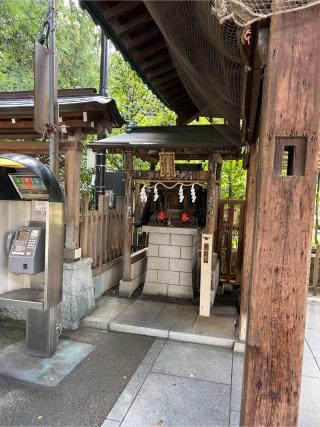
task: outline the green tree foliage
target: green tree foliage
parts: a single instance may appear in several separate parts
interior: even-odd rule
[[[221,182],[221,197],[227,199],[245,199],[246,191],[246,178],[247,172],[243,169],[242,164],[242,160],[230,160],[223,162]]]

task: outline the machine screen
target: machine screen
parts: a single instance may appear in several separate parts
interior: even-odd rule
[[[20,231],[18,235],[18,236],[17,240],[21,241],[25,241],[29,240],[30,235],[30,231]]]
[[[48,194],[45,186],[42,181],[38,176],[30,174],[8,174],[11,180],[17,191],[22,199],[27,200],[48,200]]]

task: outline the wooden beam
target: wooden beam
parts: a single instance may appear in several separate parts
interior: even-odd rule
[[[123,259],[123,281],[131,281],[131,257],[132,235],[132,226],[133,206],[132,183],[133,161],[133,155],[132,151],[128,148],[125,155],[125,171],[126,175],[125,194],[125,207],[124,230]]]
[[[49,148],[49,144],[46,142],[32,141],[28,142],[22,141],[24,142],[10,141],[0,141],[0,153],[11,152],[16,152],[26,154],[33,154],[48,153]],[[75,140],[71,142],[59,142],[59,151],[64,152],[68,150],[81,150],[81,144]]]
[[[246,199],[244,233],[244,250],[242,270],[241,285],[240,321],[239,338],[241,341],[245,341],[247,324],[249,297],[249,293],[253,252],[254,228],[255,202],[256,198],[257,163],[257,149],[255,145],[250,145],[250,153],[249,166],[247,174]]]
[[[147,24],[153,21],[153,19],[149,13],[150,12],[144,11],[146,12],[141,13],[134,18],[132,18],[127,22],[123,25],[115,26],[116,32],[118,37],[122,37],[124,35],[129,33],[139,26]]]
[[[271,17],[268,57],[264,86],[262,118],[259,140],[256,213],[254,227],[254,235],[247,333],[240,426],[297,426],[300,393],[307,292],[307,279],[309,274],[316,177],[320,135],[320,83],[319,79],[320,59],[320,41],[319,34],[320,6],[315,6],[300,11]],[[284,168],[278,172],[276,163],[280,156],[283,160]],[[284,153],[286,149],[290,159],[285,160]]]
[[[163,37],[158,27],[157,26],[153,26],[147,30],[144,31],[135,37],[128,37],[126,41],[125,42],[126,47],[129,51],[142,45],[156,37]]]
[[[66,198],[65,202],[66,212],[66,234],[65,247],[68,253],[68,258],[75,259],[82,255],[79,249],[80,212],[80,181],[81,159],[81,150],[67,150],[65,154],[65,188]],[[72,138],[74,142],[79,143],[81,138],[77,134]],[[70,256],[70,252],[75,255]]]
[[[141,5],[141,2],[128,1],[128,2],[121,1],[121,2],[112,7],[108,7],[103,10],[103,15],[107,20],[108,21],[113,21],[113,20],[118,18],[130,11],[134,10],[134,4],[136,7]],[[102,6],[106,3],[102,3],[101,7]]]

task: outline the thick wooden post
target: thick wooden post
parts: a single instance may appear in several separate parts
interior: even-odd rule
[[[244,245],[243,260],[241,280],[241,291],[240,314],[240,321],[239,340],[244,341],[246,336],[247,320],[251,271],[252,261],[252,251],[254,228],[255,202],[256,194],[257,150],[255,145],[251,145],[250,150],[249,166],[247,176],[246,197],[245,214],[244,237]]]
[[[307,288],[307,279],[310,265],[311,235],[314,207],[319,138],[320,87],[319,80],[320,58],[320,39],[319,34],[320,6],[273,17],[271,21],[268,60],[264,83],[263,108],[259,142],[256,211],[255,219],[247,336],[241,415],[241,426],[297,426],[304,336]]]
[[[133,213],[132,182],[133,159],[132,150],[127,150],[125,154],[125,170],[126,174],[125,195],[125,207],[124,230],[124,235],[123,258],[123,281],[131,281],[131,257],[132,235],[132,217]]]
[[[65,258],[70,259],[79,259],[81,256],[81,250],[79,247],[79,241],[80,237],[79,233],[80,225],[80,180],[81,158],[81,148],[80,139],[78,139],[79,144],[77,144],[76,149],[66,150],[65,155],[65,188],[66,198],[65,202],[66,210],[66,228],[65,251]]]

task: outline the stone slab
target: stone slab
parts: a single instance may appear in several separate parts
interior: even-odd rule
[[[188,234],[181,234],[177,233],[171,235],[171,244],[173,245],[188,246],[192,246],[193,244],[193,238],[191,234],[187,235]]]
[[[150,257],[148,257],[148,261],[147,268],[150,269],[156,269],[156,270],[160,269],[164,270],[168,270],[169,266],[169,258]]]
[[[150,237],[153,234],[163,234],[167,235],[171,234],[194,235],[198,235],[199,233],[200,228],[196,227],[177,227],[155,226],[147,225],[142,227],[142,231],[150,233]]]
[[[169,266],[169,270],[190,273],[192,272],[192,262],[189,261],[191,260],[186,260],[180,259],[170,258]]]
[[[230,385],[218,384],[209,382],[152,373],[150,373],[143,385],[122,423],[122,427],[127,427],[174,426],[228,426],[229,422],[229,403]]]
[[[138,335],[142,335],[155,337],[162,338],[168,338],[169,334],[168,330],[156,328],[142,326],[126,324],[119,323],[115,321],[116,322],[110,322],[109,327],[110,331],[126,333]]]
[[[201,380],[227,384],[231,384],[232,356],[232,351],[223,349],[200,345],[169,341],[164,346],[152,369],[153,372],[190,378]]]
[[[149,243],[148,246],[148,256],[153,256],[157,257],[159,254],[159,245],[157,244],[153,244]]]
[[[320,409],[320,378],[313,378],[302,376],[302,381],[300,402],[299,419],[298,423],[299,427],[315,427],[319,426],[320,414],[319,407]]]
[[[234,340],[214,336],[210,335],[206,335],[197,333],[192,329],[190,329],[189,332],[169,331],[169,339],[185,342],[200,344],[209,345],[226,348],[232,349],[234,345]]]
[[[146,280],[147,282],[151,282],[156,283],[158,280],[158,270],[156,270],[148,269],[146,275]]]
[[[230,420],[229,427],[240,427],[240,411],[236,411],[232,410],[230,412]]]
[[[130,324],[142,326],[151,326],[160,313],[164,308],[166,304],[165,303],[150,301],[137,300],[130,304],[124,312],[119,315],[115,320],[118,323]]]
[[[158,357],[166,341],[163,339],[158,339],[160,338],[156,339],[148,351],[145,357],[142,362],[142,363],[150,365],[153,365],[156,360]]]
[[[55,355],[50,358],[33,357],[24,353],[25,349],[25,342],[19,342],[8,346],[0,351],[0,374],[6,376],[12,377],[21,380],[50,387],[55,387],[87,356],[94,350],[95,346],[89,344],[71,341],[72,340],[60,340]]]
[[[99,329],[103,330],[107,330],[110,322],[114,319],[129,306],[132,302],[131,300],[112,297],[107,296],[103,296],[98,300],[96,304],[97,308],[90,314],[83,319],[82,318],[81,324],[85,327]]]
[[[180,246],[168,245],[160,245],[159,248],[159,257],[178,258],[180,258]]]
[[[162,311],[160,316],[156,319],[155,324],[157,327],[166,329],[171,330],[181,329],[192,328],[196,320],[198,313],[198,309],[196,306],[188,305],[171,304],[167,304]]]
[[[308,345],[305,345],[304,348],[303,362],[302,369],[302,375],[313,377],[320,378],[320,368]]]
[[[320,358],[320,331],[315,329],[306,329],[305,337],[311,350],[311,351],[316,358]]]
[[[211,315],[209,318],[200,316],[198,316],[197,320],[193,328],[196,333],[228,339],[235,341],[235,329],[234,318],[229,316],[217,316]]]
[[[186,259],[190,260],[194,258],[194,251],[193,247],[189,246],[182,246],[181,249],[181,259]]]
[[[171,284],[175,285],[176,283],[178,286],[180,281],[179,272],[166,270],[158,270],[158,280],[157,278],[158,283]]]
[[[244,359],[244,355],[240,353],[234,353],[233,359],[232,378],[231,402],[231,409],[236,411],[240,411],[241,405],[242,383],[243,371]]]
[[[143,294],[150,295],[168,296],[168,285],[166,284],[159,283],[146,281],[144,285],[143,292]]]
[[[190,273],[180,272],[180,285],[185,286],[192,286],[192,273]]]
[[[146,364],[142,363],[137,369],[119,398],[114,406],[107,416],[107,420],[111,420],[121,422],[125,416],[130,407],[138,392],[145,380],[150,370],[151,366]]]
[[[107,419],[106,419],[101,426],[102,427],[118,427],[120,426],[120,422],[115,421]]]
[[[170,244],[170,235],[167,233],[164,234],[157,231],[158,232],[153,232],[149,234],[149,243],[154,244]]]

